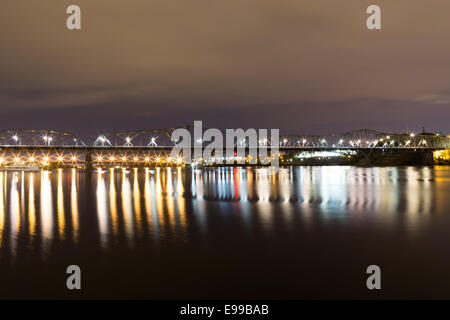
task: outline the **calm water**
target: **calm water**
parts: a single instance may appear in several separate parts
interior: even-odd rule
[[[282,169],[277,174],[272,168],[155,169],[107,170],[101,173],[86,174],[75,170],[45,172],[0,172],[0,298],[248,298],[450,298],[450,167],[394,167],[372,168],[346,167],[295,167]],[[82,268],[83,291],[77,292],[65,290],[66,266],[78,264]],[[365,288],[366,266],[378,264],[382,271],[382,291],[370,292]]]

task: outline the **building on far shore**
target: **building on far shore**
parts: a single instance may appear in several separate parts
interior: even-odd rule
[[[433,156],[436,163],[446,163],[446,164],[450,163],[450,149],[444,149],[442,150],[437,150],[433,152]]]

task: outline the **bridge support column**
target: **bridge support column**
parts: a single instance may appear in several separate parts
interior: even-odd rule
[[[92,170],[93,167],[92,154],[91,152],[87,152],[85,156],[85,169],[88,171]]]

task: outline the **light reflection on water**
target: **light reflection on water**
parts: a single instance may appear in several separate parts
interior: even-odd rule
[[[76,247],[84,239],[84,245],[97,246],[104,250],[125,242],[131,248],[138,242],[157,244],[164,241],[188,242],[199,235],[206,241],[213,235],[210,228],[213,224],[215,229],[228,226],[251,234],[256,230],[267,237],[276,237],[278,232],[295,233],[317,223],[354,227],[361,225],[370,225],[394,232],[399,229],[406,230],[411,235],[425,227],[433,213],[442,214],[440,204],[448,208],[448,199],[445,191],[450,184],[449,169],[442,167],[367,168],[351,167],[295,167],[282,169],[277,173],[271,168],[214,168],[193,170],[177,168],[135,169],[113,169],[88,175],[74,169],[67,171],[60,170],[36,172],[0,172],[0,246],[3,257],[8,252],[13,258],[20,248],[37,251],[46,256],[60,243],[69,243]]]

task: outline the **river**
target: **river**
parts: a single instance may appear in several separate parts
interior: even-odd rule
[[[217,299],[386,298],[450,298],[450,167],[388,167],[308,166],[280,168],[278,172],[273,168],[189,168],[114,169],[90,173],[73,169],[35,172],[0,172],[0,298],[84,298]],[[69,291],[66,287],[66,267],[77,264],[82,270],[82,291]],[[373,264],[381,266],[382,290],[371,291],[366,288],[366,267]]]

